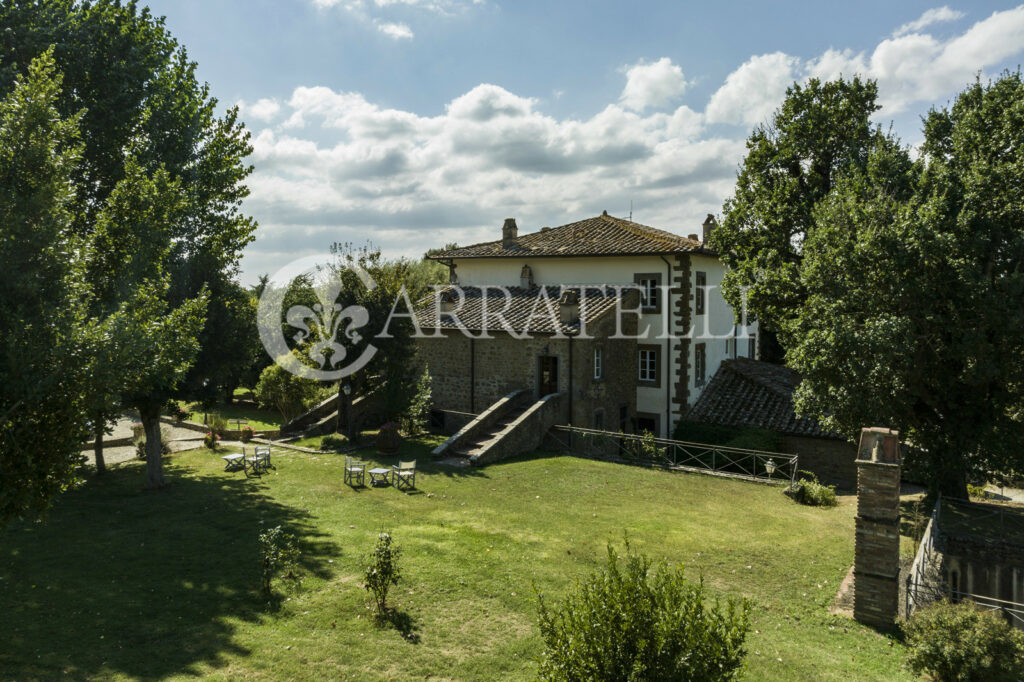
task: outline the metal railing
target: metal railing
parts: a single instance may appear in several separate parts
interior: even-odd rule
[[[648,435],[629,434],[560,425],[553,427],[548,436],[567,452],[592,458],[702,473],[774,484],[791,484],[795,482],[798,468],[798,456],[793,454],[754,450],[658,438]]]

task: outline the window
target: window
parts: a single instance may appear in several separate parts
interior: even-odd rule
[[[603,375],[603,368],[602,347],[595,347],[593,354],[593,378],[597,380],[601,379]]]
[[[660,286],[662,282],[662,277],[660,273],[640,273],[634,275],[634,281],[639,287],[641,294],[641,308],[643,312],[652,313],[660,313],[661,309],[661,293]]]
[[[706,295],[707,277],[705,272],[695,272],[695,282],[696,286],[695,295],[695,315],[702,315],[705,313],[706,301]]]
[[[637,413],[636,428],[637,433],[649,432],[656,436],[660,435],[659,424],[659,415],[648,413]]]
[[[604,422],[604,409],[599,409],[594,411],[593,416],[593,429],[598,430],[604,430],[605,427]]]
[[[751,359],[756,359],[756,351],[757,347],[756,340],[756,335],[751,335],[748,340],[748,357]]]
[[[695,345],[694,366],[695,386],[704,386],[706,379],[706,344],[700,343]]]
[[[660,353],[661,347],[656,345],[640,345],[638,348],[638,383],[645,386],[660,387],[660,374],[659,370],[660,360]]]

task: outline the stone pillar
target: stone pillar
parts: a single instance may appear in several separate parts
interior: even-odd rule
[[[901,471],[898,432],[881,428],[863,428],[861,436],[857,462],[858,476],[858,502],[856,522],[854,581],[854,617],[859,622],[881,628],[893,627],[897,613],[899,589],[899,501]]]

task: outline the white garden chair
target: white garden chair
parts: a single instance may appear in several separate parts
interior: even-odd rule
[[[416,460],[411,461],[400,461],[398,465],[393,466],[392,477],[392,484],[399,490],[415,489],[416,464]]]

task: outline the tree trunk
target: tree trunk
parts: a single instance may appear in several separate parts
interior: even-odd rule
[[[97,416],[94,422],[94,454],[96,470],[97,475],[103,475],[106,471],[103,449],[104,425],[106,420],[101,416]]]
[[[232,405],[234,400],[234,392],[237,386],[233,385],[229,385],[225,387],[225,394],[224,401],[226,405]]]
[[[162,449],[159,416],[159,409],[151,411],[139,412],[146,436],[146,489],[157,489],[166,486],[162,470]]]

